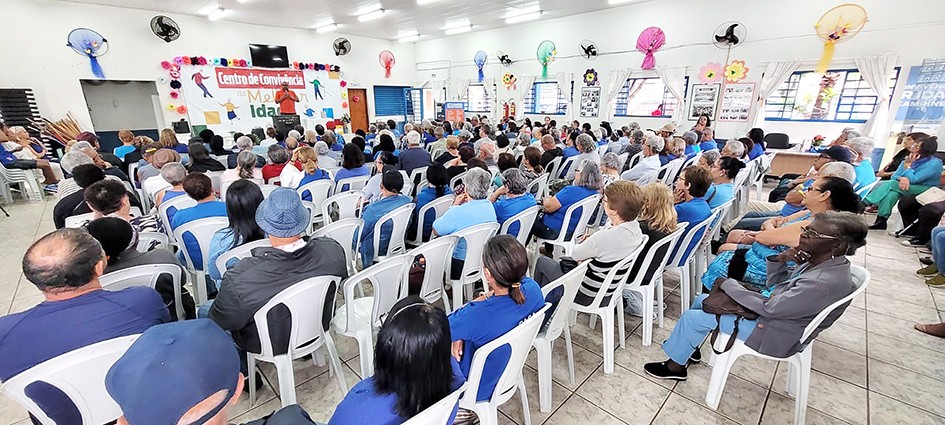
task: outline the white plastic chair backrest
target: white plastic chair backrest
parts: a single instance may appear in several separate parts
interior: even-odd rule
[[[540,210],[540,206],[534,205],[516,214],[505,221],[502,225],[499,231],[499,234],[510,235],[509,230],[513,223],[518,223],[519,227],[516,235],[514,235],[519,242],[526,246],[530,235],[531,229],[535,221]]]
[[[146,252],[153,248],[169,248],[169,239],[166,234],[158,232],[142,232],[138,234],[138,244],[136,248],[139,252]]]
[[[175,229],[173,233],[176,240],[180,243],[180,247],[183,252],[187,268],[191,270],[207,270],[207,266],[209,257],[209,248],[210,242],[213,236],[217,231],[227,227],[229,224],[227,217],[209,217],[190,222],[182,225]],[[193,264],[191,255],[183,238],[184,235],[190,233],[196,240],[200,249],[203,264],[197,265]]]
[[[110,272],[102,275],[99,279],[102,289],[113,291],[121,290],[126,288],[138,286],[145,286],[154,289],[158,279],[161,275],[166,274],[171,275],[175,283],[175,287],[179,285],[182,270],[181,266],[174,264],[148,264],[119,270]]]
[[[329,196],[334,184],[334,182],[328,179],[323,179],[310,182],[299,187],[297,190],[300,196],[304,195],[306,192],[310,194],[311,200],[318,208],[319,215],[321,210],[321,206]]]
[[[710,225],[706,233],[703,237],[703,241],[707,243],[712,239],[716,238],[720,234],[721,228],[734,205],[736,198],[732,198],[721,205],[711,209],[712,213],[718,212],[718,214]]]
[[[75,404],[81,416],[81,422],[87,424],[112,422],[122,415],[120,408],[107,392],[105,385],[105,376],[110,368],[130,347],[140,335],[130,335],[99,342],[71,351],[48,360],[8,379],[0,388],[3,393],[24,407],[43,424],[55,424],[25,393],[26,387],[37,381],[45,382],[63,391]]]
[[[171,229],[171,224],[170,219],[168,216],[168,211],[172,206],[178,211],[195,206],[197,205],[197,201],[192,198],[188,195],[184,194],[162,202],[158,209],[159,213],[159,218],[163,223],[165,229]]]
[[[321,212],[323,219],[326,224],[330,224],[332,221],[330,214],[332,204],[338,207],[338,220],[349,218],[356,218],[361,215],[361,205],[363,198],[363,193],[359,191],[350,191],[336,194],[326,199],[321,208]]]
[[[380,251],[380,241],[382,234],[382,226],[389,221],[392,223],[388,248],[384,256],[400,254],[406,251],[405,242],[405,235],[409,221],[416,204],[412,203],[408,203],[397,208],[383,215],[374,225],[372,242],[373,246],[375,259],[379,259],[382,255]]]
[[[318,276],[302,280],[279,292],[254,314],[254,321],[258,332],[261,349],[259,354],[263,357],[274,358],[272,342],[269,331],[268,318],[269,311],[281,304],[285,305],[290,312],[291,322],[287,354],[291,354],[296,349],[303,345],[307,345],[322,337],[325,332],[323,325],[324,306],[326,298],[334,300],[337,294],[337,285],[340,280],[339,276]],[[333,289],[331,283],[335,283]],[[334,313],[333,309],[330,314]]]
[[[412,243],[416,245],[423,242],[423,230],[426,223],[427,223],[426,218],[427,212],[432,208],[435,212],[434,222],[438,218],[444,215],[455,200],[455,196],[451,194],[446,194],[429,202],[419,209],[416,222],[417,224],[417,234]]]
[[[226,197],[226,193],[228,189],[235,181],[242,180],[246,180],[256,184],[261,187],[265,185],[264,179],[239,179],[237,180],[226,181],[221,183],[220,192],[220,199],[225,201]]]
[[[641,151],[637,153],[630,158],[628,168],[632,168],[636,165],[641,161],[643,157],[643,154],[642,149]]]
[[[741,169],[736,176],[733,182],[733,187],[737,190],[746,184],[750,175],[752,174],[752,167],[749,166]]]
[[[455,176],[450,180],[449,185],[449,186],[451,190],[456,188],[459,184],[463,183],[463,179],[464,179],[467,173],[466,171]]]
[[[260,188],[264,197],[264,198],[268,198],[272,192],[282,186],[280,186],[273,184],[263,184],[265,185],[260,185]]]
[[[413,197],[414,184],[413,182],[408,180],[404,182],[404,185],[400,191],[401,194],[409,197]]]
[[[453,235],[444,235],[429,241],[408,252],[407,255],[412,259],[422,254],[425,259],[425,270],[419,296],[429,302],[434,302],[441,298],[441,293],[446,276],[446,272],[451,262],[452,254],[460,237]]]
[[[139,184],[137,173],[138,163],[134,162],[129,164],[128,169],[128,176],[130,181],[135,188],[140,188],[140,182]]]
[[[557,174],[552,176],[557,179],[561,179],[566,177],[574,165],[575,159],[578,156],[573,156],[566,159]]]
[[[211,180],[213,190],[215,193],[219,193],[221,189],[222,183],[222,177],[223,171],[219,171],[213,172],[214,171],[209,171],[205,173]],[[227,164],[222,164],[225,166]]]
[[[683,164],[680,169],[684,169],[688,167],[689,166],[697,164],[697,162],[701,156],[703,154],[700,152],[695,154],[692,158],[685,160]]]
[[[620,165],[619,171],[620,170],[622,171],[627,163],[627,161],[629,157],[629,152],[625,152],[618,155],[618,161]]]
[[[545,191],[548,183],[549,174],[543,173],[531,181],[528,185],[526,189],[526,193],[530,193],[538,199],[544,196]]]
[[[334,188],[333,193],[338,194],[347,191],[359,191],[363,189],[370,178],[370,176],[358,176],[342,179],[337,181]]]
[[[311,237],[327,237],[333,239],[341,245],[344,250],[346,260],[349,270],[352,270],[352,266],[360,241],[360,237],[355,237],[361,234],[364,222],[361,218],[346,218],[331,223],[320,228],[313,233]]]
[[[709,217],[692,227],[680,240],[675,246],[675,254],[668,265],[672,267],[677,267],[686,264],[695,255],[696,249],[693,245],[693,241],[704,236],[708,228],[715,219],[719,215],[720,211],[714,211]],[[687,249],[692,245],[693,249]]]
[[[601,284],[594,299],[590,305],[593,308],[600,306],[604,298],[609,296],[608,308],[616,305],[619,296],[621,296],[623,288],[629,278],[630,272],[635,262],[639,257],[645,245],[649,239],[647,235],[643,235],[642,243],[633,250],[626,258],[622,259],[610,269]]]
[[[467,388],[467,384],[465,382],[462,386],[436,403],[430,406],[408,420],[402,423],[402,425],[451,425],[450,419],[457,407],[458,401]]]
[[[94,219],[95,212],[90,213],[86,213],[77,215],[70,216],[66,218],[64,223],[66,228],[79,228],[83,226],[88,222]]]
[[[556,241],[568,241],[585,234],[588,223],[594,211],[595,207],[600,201],[602,195],[595,194],[577,202],[568,207],[565,213],[562,223],[562,228]],[[582,209],[577,223],[575,229],[570,238],[567,238],[568,229],[570,228],[570,224],[573,220],[572,216],[578,208]]]
[[[264,238],[259,240],[243,244],[237,247],[229,249],[220,255],[216,260],[216,266],[221,276],[228,270],[227,263],[234,259],[239,260],[251,256],[252,249],[263,247],[272,247],[271,241],[267,238]]]
[[[856,195],[860,196],[862,198],[869,194],[872,189],[879,183],[882,181],[878,178],[871,183],[864,186],[863,186],[855,191]]]
[[[418,183],[425,179],[426,174],[428,167],[424,166],[425,167],[418,167],[412,170],[409,175],[408,179],[406,180],[415,184],[420,184]]]
[[[662,274],[672,253],[672,248],[684,233],[689,222],[681,222],[676,225],[676,229],[672,232],[654,243],[643,255],[642,261],[633,280],[628,282],[624,287],[638,287],[644,285],[643,280],[650,266],[655,262],[658,264],[657,268],[651,276],[658,279]],[[655,258],[657,252],[665,245],[666,249],[661,258]],[[646,284],[654,284],[651,282],[646,282]]]
[[[817,315],[806,327],[800,339],[802,344],[807,344],[810,337],[827,317],[831,313],[845,303],[850,302],[857,296],[861,294],[865,291],[871,280],[871,273],[864,267],[851,264],[851,277],[856,288],[852,293],[828,306]]]
[[[545,168],[545,171],[549,174],[550,178],[557,178],[558,174],[562,164],[563,158],[562,156],[558,156],[551,160]]]
[[[148,196],[151,201],[153,201],[156,194],[162,190],[167,189],[173,187],[159,175],[155,175],[146,179],[141,182],[141,187],[146,196]]]
[[[345,280],[344,287],[344,295],[345,304],[349,307],[343,332],[351,331],[357,328],[357,323],[360,318],[353,310],[355,298],[355,289],[362,281],[368,281],[374,290],[371,296],[373,303],[371,318],[372,327],[381,326],[381,316],[388,313],[396,302],[407,296],[407,270],[412,263],[413,257],[408,255],[399,255],[390,257],[361,271]]]
[[[499,228],[498,223],[483,223],[452,233],[453,234],[466,242],[466,251],[461,278],[470,277],[481,273],[482,263],[482,255],[486,242],[491,238],[496,235]],[[460,306],[453,306],[454,309]]]
[[[685,160],[684,158],[679,158],[673,160],[669,162],[665,165],[660,168],[659,178],[663,183],[668,185],[672,185],[676,176],[675,175],[682,165]]]
[[[516,388],[526,359],[528,354],[545,316],[545,312],[551,307],[547,302],[542,308],[527,318],[514,328],[505,334],[478,348],[473,355],[467,379],[468,388],[463,397],[461,405],[474,405],[479,397],[478,392],[487,357],[497,349],[504,346],[509,346],[511,353],[502,373],[497,381],[494,391],[488,398],[492,400],[509,393]]]
[[[599,156],[603,156],[607,151],[609,147],[609,144],[606,144],[599,146],[597,152]]]
[[[568,316],[577,294],[578,293],[589,266],[589,261],[584,261],[567,273],[542,287],[542,293],[546,300],[552,291],[558,288],[563,288],[563,292],[555,309],[552,313],[549,323],[544,332],[545,336],[554,339],[563,331],[564,327],[568,326]]]
[[[272,185],[281,185],[281,176],[275,176],[265,181],[265,184]]]

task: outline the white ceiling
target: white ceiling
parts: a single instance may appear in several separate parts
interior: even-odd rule
[[[65,1],[193,15],[203,15],[219,4],[228,11],[223,20],[263,25],[308,29],[317,23],[332,20],[340,25],[336,33],[395,40],[399,33],[417,31],[422,36],[421,40],[444,37],[443,29],[448,22],[466,19],[474,26],[473,31],[497,28],[506,26],[504,18],[509,8],[513,9],[538,2],[543,13],[541,19],[553,19],[617,6],[608,5],[608,0],[439,0],[419,6],[416,0],[246,0],[242,2],[234,0],[64,0]],[[387,11],[382,18],[364,23],[358,21],[356,14],[357,10],[379,4]],[[636,0],[626,4],[642,3],[653,0]]]

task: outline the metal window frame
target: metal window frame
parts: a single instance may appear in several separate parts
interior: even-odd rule
[[[846,68],[842,69],[833,69],[826,71],[832,73],[844,72],[843,84],[839,91],[838,99],[833,108],[833,119],[803,119],[785,118],[785,113],[789,116],[793,115],[793,110],[796,105],[798,88],[801,78],[806,74],[812,74],[816,71],[795,71],[778,89],[778,94],[767,97],[770,99],[774,97],[785,98],[784,102],[771,102],[766,99],[764,112],[766,121],[795,122],[826,122],[860,124],[865,123],[869,120],[852,119],[853,114],[860,114],[865,112],[853,112],[852,107],[867,104],[871,104],[874,110],[880,98],[874,93],[866,94],[859,94],[861,90],[871,90],[867,88],[859,87],[859,83],[863,82],[862,73],[856,68]],[[894,70],[894,76],[890,77],[889,94],[891,100],[895,92],[895,88],[901,75],[901,67],[897,66]],[[858,79],[851,80],[847,77],[852,72],[860,75]],[[848,90],[854,90],[854,96],[843,95]],[[849,106],[851,111],[840,111],[841,106]],[[769,109],[769,105],[780,107],[780,111]],[[856,83],[857,87],[847,87],[848,83]],[[769,117],[768,113],[776,113],[777,117]],[[787,88],[782,88],[785,84],[789,84]],[[863,99],[872,99],[864,103]],[[840,115],[847,119],[839,119]],[[788,94],[781,95],[784,91]]]
[[[664,82],[664,86],[662,103],[664,106],[663,115],[656,116],[650,115],[633,115],[626,113],[628,102],[623,102],[623,108],[619,108],[621,95],[628,96],[630,87],[632,81],[641,80],[659,80],[662,82],[660,77],[656,76],[654,77],[640,77],[628,78],[624,83],[614,100],[614,117],[639,118],[672,118],[672,113],[668,114],[665,105],[672,104],[673,113],[679,105],[679,103],[669,90]],[[688,97],[689,80],[689,76],[685,77],[684,99]],[[625,111],[622,115],[616,112],[622,109]]]

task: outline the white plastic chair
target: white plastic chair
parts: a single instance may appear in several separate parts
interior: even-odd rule
[[[541,209],[539,206],[535,205],[528,208],[511,217],[504,222],[499,230],[499,234],[510,235],[509,230],[512,224],[517,223],[519,224],[517,235],[512,235],[524,246],[528,247],[528,242],[532,227]]]
[[[357,341],[359,349],[361,377],[366,378],[374,374],[374,352],[373,335],[382,323],[382,315],[387,314],[396,302],[407,295],[407,271],[414,258],[405,254],[388,258],[348,278],[344,283],[343,289],[344,305],[337,309],[331,327],[338,334],[353,338]],[[354,289],[367,280],[373,288],[372,296],[355,297]]]
[[[417,231],[414,238],[407,240],[407,243],[414,246],[418,246],[425,242],[423,235],[423,229],[427,222],[426,217],[427,214],[432,208],[435,212],[434,221],[445,214],[445,213],[455,200],[455,196],[451,194],[447,194],[437,198],[420,208],[416,216],[416,227]]]
[[[191,281],[198,305],[205,303],[208,299],[205,277],[209,258],[209,247],[211,239],[216,232],[228,226],[228,219],[224,217],[209,217],[183,224],[173,231],[174,236],[183,252],[186,268],[192,277]],[[196,239],[200,250],[202,263],[198,265],[194,264],[190,253],[182,236],[189,233]]]
[[[464,179],[467,173],[466,171],[455,176],[451,179],[450,178],[449,186],[451,190],[454,190],[459,184],[463,183],[463,179]]]
[[[825,308],[807,325],[800,339],[802,344],[806,344],[801,351],[787,358],[779,358],[761,354],[745,345],[743,341],[736,339],[729,351],[715,357],[715,361],[705,399],[707,405],[713,409],[717,409],[729,374],[734,363],[740,356],[749,355],[768,360],[788,362],[787,393],[795,397],[795,424],[800,425],[805,423],[810,378],[812,349],[813,340],[811,336],[820,326],[829,314],[844,304],[849,302],[865,291],[871,280],[871,273],[863,267],[851,265],[851,274],[856,290],[849,295]],[[728,334],[720,334],[716,341],[716,347],[724,347],[730,337]]]
[[[874,182],[863,186],[858,189],[856,189],[855,193],[862,198],[869,194],[875,186],[881,182],[881,180],[877,178]]]
[[[631,291],[641,294],[643,305],[643,330],[642,345],[649,346],[652,342],[654,303],[658,304],[656,313],[658,327],[663,328],[663,304],[662,275],[673,247],[688,226],[687,222],[677,223],[677,228],[673,232],[654,243],[646,253],[639,264],[638,271],[633,281],[629,281],[624,287],[624,293]],[[649,268],[654,262],[658,265],[652,274],[652,282],[644,282],[643,280]],[[624,314],[618,314],[618,325],[620,329],[624,328]],[[622,296],[618,303],[618,313],[624,309],[624,301]],[[655,258],[656,252],[665,247],[665,252],[659,258]],[[619,338],[624,339],[625,335],[618,335]]]
[[[482,425],[498,425],[498,407],[511,399],[517,388],[520,393],[525,425],[531,425],[531,420],[526,391],[522,371],[525,361],[550,305],[546,304],[543,308],[533,314],[507,333],[478,348],[473,355],[467,381],[468,387],[460,401],[459,406],[466,409],[473,410],[477,415]],[[508,345],[511,353],[502,373],[499,378],[492,394],[485,401],[478,401],[478,392],[487,358],[495,349]]]
[[[472,299],[473,284],[482,279],[482,253],[488,240],[497,234],[499,227],[498,223],[483,223],[452,233],[452,234],[466,241],[466,250],[464,262],[459,280],[450,279],[453,300],[452,309],[459,309],[463,304],[464,291],[467,299]],[[451,261],[448,276],[452,274],[452,263]],[[446,311],[451,311],[450,306],[446,306]]]
[[[659,172],[658,177],[663,183],[667,185],[672,186],[678,173],[682,166],[685,161],[685,157],[672,160],[665,165],[661,167]]]
[[[406,253],[412,259],[423,254],[425,261],[425,271],[419,294],[426,302],[435,303],[438,299],[442,299],[448,313],[450,304],[443,286],[451,263],[452,254],[459,240],[459,236],[451,235],[444,235],[425,243]]]
[[[13,202],[10,186],[15,185],[19,186],[20,192],[25,199],[30,200],[43,200],[43,192],[39,182],[31,170],[27,170],[9,169],[4,166],[0,165],[0,185],[2,188],[3,196],[7,202]]]
[[[710,224],[696,248],[697,251],[694,260],[694,270],[697,274],[705,271],[707,266],[711,261],[713,257],[711,253],[711,242],[719,238],[723,224],[728,220],[729,214],[734,206],[736,200],[734,198],[712,209],[712,213],[719,213],[713,216],[713,220]],[[695,285],[696,292],[701,294],[701,285]]]
[[[331,287],[341,280],[336,276],[319,276],[303,280],[281,291],[254,314],[254,321],[259,336],[261,353],[247,353],[250,400],[252,406],[255,402],[255,365],[258,360],[275,364],[278,377],[280,399],[283,407],[296,403],[296,396],[293,360],[311,355],[319,348],[325,347],[329,355],[329,372],[335,372],[343,393],[347,393],[348,389],[340,359],[331,336],[323,327],[324,306],[326,298],[334,300],[337,293],[337,286]],[[291,325],[287,353],[275,356],[269,331],[268,316],[271,309],[284,304],[289,310],[291,318]]]
[[[602,322],[604,373],[612,374],[614,370],[614,328],[616,316],[623,316],[623,309],[618,310],[618,305],[622,306],[622,292],[635,261],[639,256],[649,237],[643,234],[643,242],[626,257],[612,267],[605,277],[593,300],[589,305],[573,304],[571,310],[577,312],[583,312],[591,315],[590,325],[593,330],[595,316],[599,316]],[[620,348],[625,348],[625,329],[623,320],[617,320],[619,341]],[[604,298],[609,296],[609,300],[604,305]]]
[[[770,169],[771,164],[778,152],[768,152],[756,159],[759,160],[757,168],[750,184],[754,186],[757,193],[758,199],[762,199],[763,192],[762,194],[764,179],[766,174]]]
[[[407,196],[412,198],[414,195],[414,188],[415,184],[411,181],[406,181],[405,180],[404,185],[400,191],[398,192],[402,194],[402,195]]]
[[[531,181],[528,185],[526,189],[526,193],[531,193],[536,199],[540,199],[546,195],[548,191],[548,180],[550,175],[547,173],[543,173]]]
[[[149,200],[153,201],[156,194],[162,190],[168,189],[172,187],[170,184],[159,175],[155,175],[146,179],[141,182],[141,188],[145,196],[149,198]]]
[[[596,194],[588,197],[571,205],[566,209],[561,230],[560,231],[558,237],[552,240],[536,237],[536,244],[534,245],[532,262],[531,267],[532,271],[539,255],[538,250],[543,243],[547,243],[556,246],[562,247],[564,256],[570,255],[574,246],[574,240],[585,234],[588,224],[596,206],[600,201],[602,195]],[[570,224],[574,220],[575,212],[578,208],[582,209],[573,233],[568,238],[568,231]]]
[[[626,168],[630,169],[637,165],[643,158],[643,154],[642,149],[641,151],[635,154],[631,157],[630,157],[628,162],[626,164],[629,166]]]
[[[572,347],[569,322],[569,316],[572,305],[582,283],[590,262],[585,261],[564,275],[542,287],[542,293],[546,299],[552,291],[558,288],[563,288],[563,293],[544,330],[540,330],[533,343],[536,352],[538,376],[540,412],[551,412],[552,394],[553,345],[559,336],[564,333],[567,354],[569,375],[571,384],[575,382],[573,347]]]
[[[575,165],[575,159],[578,156],[573,156],[564,160],[563,164],[559,169],[557,174],[552,174],[553,178],[558,179],[562,179],[566,178]]]
[[[225,201],[226,197],[226,193],[229,187],[238,180],[233,180],[229,181],[221,182],[220,193],[220,199]],[[266,184],[263,179],[239,179],[242,180],[246,180],[256,184],[261,187]]]
[[[218,171],[214,172],[210,171],[204,174],[211,179],[211,183],[214,193],[220,193],[222,184],[222,177],[223,171]],[[226,159],[225,158],[223,164],[225,168],[227,164],[225,163]]]
[[[136,248],[138,252],[148,252],[149,250],[159,248],[170,249],[170,243],[169,238],[166,234],[158,232],[142,232],[138,234],[138,244]]]
[[[694,270],[694,259],[698,250],[698,245],[707,232],[709,227],[719,215],[720,211],[715,211],[706,219],[694,226],[680,238],[680,242],[675,245],[675,255],[672,255],[670,261],[666,266],[666,270],[676,272],[679,276],[681,313],[687,311],[692,301],[692,291],[698,279],[695,275]],[[689,246],[693,248],[687,253],[686,251]]]
[[[9,379],[0,386],[0,391],[26,409],[43,424],[56,425],[36,403],[25,394],[26,387],[34,382],[40,381],[45,382],[59,389],[69,397],[80,413],[82,423],[87,424],[113,422],[122,415],[120,408],[108,393],[105,387],[105,377],[109,369],[130,347],[140,335],[131,335],[98,342],[66,353],[39,364]]]
[[[327,179],[322,179],[311,182],[301,186],[297,190],[300,196],[303,196],[307,191],[311,196],[311,202],[316,206],[316,215],[312,217],[314,223],[323,223],[324,221],[322,214],[322,206],[328,198],[332,189],[334,186],[334,182]]]
[[[364,223],[362,219],[358,218],[346,218],[334,222],[320,228],[313,233],[311,237],[328,237],[333,239],[341,245],[344,250],[349,276],[357,272],[355,263],[360,243],[360,235],[362,231]]]
[[[197,205],[197,201],[185,194],[162,202],[158,209],[158,217],[161,221],[164,229],[171,230],[171,220],[168,215],[168,210],[173,207],[178,211]]]
[[[183,268],[177,264],[149,264],[113,271],[100,276],[99,281],[104,290],[115,291],[136,286],[145,286],[155,290],[159,276],[168,275],[172,278],[177,320],[186,320],[182,302],[182,287],[184,283],[181,279]]]
[[[336,194],[326,199],[321,208],[322,219],[325,225],[331,224],[332,222],[337,220],[333,220],[330,214],[333,206],[337,208],[338,220],[350,218],[358,218],[361,214],[363,195],[361,191],[350,191]]]
[[[405,236],[409,221],[416,204],[409,203],[396,208],[385,214],[374,224],[372,242],[375,263],[383,260],[389,256],[406,253]],[[380,251],[380,245],[382,233],[382,226],[388,222],[392,223],[388,247],[383,256]]]
[[[350,191],[359,191],[363,189],[369,180],[371,176],[357,176],[338,180],[333,191],[334,194]]]
[[[252,256],[252,249],[263,247],[272,247],[271,241],[267,238],[264,238],[259,240],[243,244],[227,251],[223,253],[216,259],[215,264],[221,276],[230,268],[226,265],[233,260],[239,260]]]
[[[264,198],[268,198],[271,194],[272,192],[281,187],[277,185],[273,184],[265,184],[259,186],[261,190],[264,197]]]
[[[467,388],[467,384],[465,382],[462,386],[442,399],[403,423],[402,425],[451,425],[450,419],[457,407],[458,401]]]
[[[419,185],[419,183],[425,180],[426,174],[428,167],[424,166],[425,167],[417,167],[411,171],[408,178],[405,182],[409,182],[415,185]],[[409,196],[415,196],[417,193],[411,192],[403,194]]]
[[[549,175],[549,179],[558,178],[559,173],[562,165],[563,157],[559,156],[551,160],[545,168],[546,173]]]

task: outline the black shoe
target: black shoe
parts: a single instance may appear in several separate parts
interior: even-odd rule
[[[931,257],[923,257],[919,260],[921,264],[927,265],[931,265],[935,262],[934,261]]]
[[[688,373],[686,369],[684,369],[680,372],[672,372],[667,365],[670,360],[656,363],[648,363],[644,365],[644,369],[647,374],[655,378],[660,379],[683,381],[687,380]]]
[[[883,230],[887,229],[887,218],[885,217],[881,217],[877,216],[875,223],[868,228],[871,230]]]
[[[701,363],[702,358],[701,353],[701,349],[697,348],[696,349],[692,354],[689,359],[689,363],[690,365],[694,364],[698,364]]]

